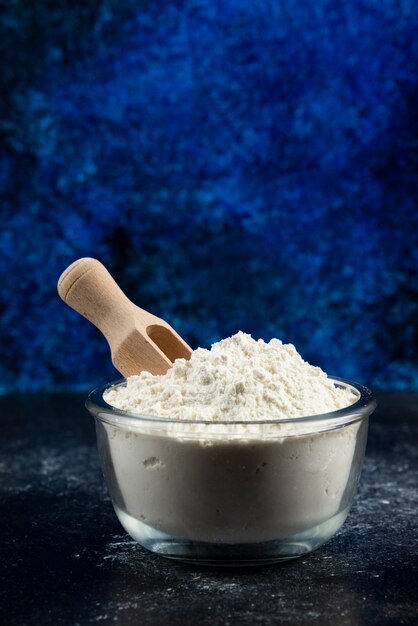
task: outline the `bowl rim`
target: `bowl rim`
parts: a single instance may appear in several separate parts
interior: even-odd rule
[[[240,420],[206,420],[184,419],[134,413],[117,408],[107,403],[103,397],[104,392],[112,387],[126,384],[126,378],[119,379],[98,387],[91,391],[86,400],[85,405],[88,411],[96,418],[102,421],[114,423],[116,420],[119,426],[123,422],[133,425],[143,422],[151,424],[189,424],[216,427],[214,426],[257,425],[273,425],[289,423],[298,424],[309,424],[329,422],[329,427],[333,428],[357,421],[369,416],[375,409],[377,405],[377,400],[370,389],[358,383],[340,377],[328,376],[339,388],[350,388],[358,395],[358,399],[351,405],[334,411],[313,415],[288,418],[281,418],[261,420],[244,419]]]

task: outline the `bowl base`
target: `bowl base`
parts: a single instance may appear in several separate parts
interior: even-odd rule
[[[239,544],[217,544],[174,537],[155,529],[130,515],[114,505],[116,513],[122,525],[131,537],[147,549],[161,556],[191,564],[222,567],[238,567],[270,564],[293,559],[303,556],[318,548],[330,539],[339,529],[348,515],[349,507],[341,511],[329,519],[305,531],[286,538],[263,542]]]

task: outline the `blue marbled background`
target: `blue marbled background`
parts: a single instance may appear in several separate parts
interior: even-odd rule
[[[332,373],[378,387],[418,388],[417,296],[418,238],[418,6],[415,0],[326,0],[145,2],[131,1],[13,0],[3,10],[1,21],[1,144],[2,228],[0,236],[2,312],[0,382],[2,389],[85,388],[116,377],[104,339],[96,329],[65,306],[55,294],[57,277],[78,256],[95,256],[104,262],[133,300],[166,319],[194,346],[208,344],[241,329],[266,339],[276,336],[294,343],[305,358]]]

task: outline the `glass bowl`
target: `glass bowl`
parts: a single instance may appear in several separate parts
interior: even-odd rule
[[[347,516],[357,488],[365,452],[369,416],[377,405],[370,390],[358,384],[338,378],[330,378],[336,386],[350,389],[357,399],[351,406],[333,412],[297,418],[260,421],[223,422],[183,420],[133,414],[108,405],[103,398],[103,393],[112,386],[126,384],[121,380],[94,390],[87,399],[86,406],[95,418],[98,447],[104,477],[118,518],[127,532],[144,547],[163,556],[184,561],[223,565],[248,565],[285,560],[305,555],[328,541],[340,528]]]

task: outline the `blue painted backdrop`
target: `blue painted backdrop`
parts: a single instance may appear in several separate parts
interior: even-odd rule
[[[171,322],[193,347],[205,346],[240,329],[266,339],[276,336],[294,343],[305,358],[330,372],[378,387],[418,387],[417,303],[418,229],[418,6],[415,0],[316,0],[151,2],[99,0],[16,0],[3,9],[1,20],[1,184],[2,188],[0,385],[6,389],[85,388],[115,377],[104,339],[94,327],[69,309],[56,296],[55,285],[60,272],[78,256],[95,256],[102,260],[134,301]]]

